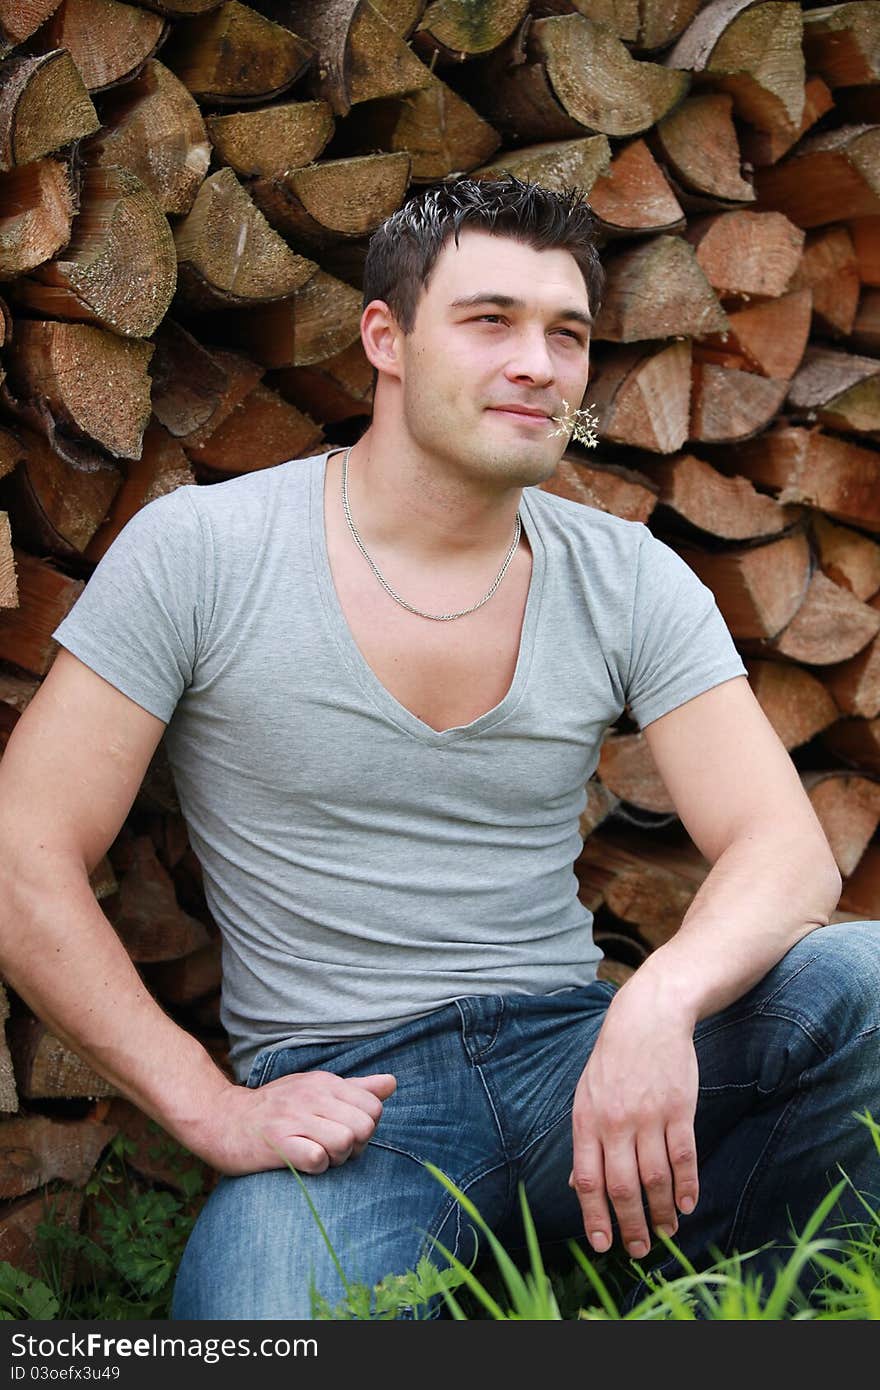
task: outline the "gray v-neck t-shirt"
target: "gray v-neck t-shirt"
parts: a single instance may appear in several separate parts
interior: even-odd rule
[[[648,528],[529,487],[523,491],[521,517],[534,560],[515,673],[504,699],[470,724],[437,732],[406,709],[385,689],[358,649],[338,601],[327,557],[323,496],[326,453],[207,486],[184,486],[145,505],[118,535],[54,638],[134,702],[167,723],[164,739],[193,848],[202,865],[206,900],[223,938],[223,1019],[235,1074],[245,1080],[260,1049],[380,1033],[469,994],[552,993],[592,982],[601,954],[592,941],[592,915],[579,900],[572,865],[582,846],[577,823],[605,731],[626,709],[640,728],[709,688],[746,672],[709,589]]]

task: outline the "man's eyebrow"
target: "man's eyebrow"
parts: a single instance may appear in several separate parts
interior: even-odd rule
[[[526,301],[504,294],[491,291],[482,291],[469,296],[460,298],[451,302],[450,307],[454,309],[475,307],[482,304],[493,304],[499,307],[521,309],[526,307]],[[564,307],[557,312],[556,317],[572,320],[580,323],[588,329],[593,325],[594,319],[591,314],[579,308]]]

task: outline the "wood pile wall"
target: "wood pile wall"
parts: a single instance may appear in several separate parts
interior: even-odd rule
[[[681,553],[713,591],[747,664],[755,693],[797,764],[845,878],[839,916],[880,917],[880,191],[880,2],[821,5],[780,0],[310,0],[142,0],[0,0],[0,749],[55,658],[51,633],[124,523],[147,501],[180,485],[210,483],[356,440],[368,421],[372,374],[359,344],[360,280],[368,234],[418,186],[465,172],[488,178],[507,170],[554,187],[582,186],[600,219],[608,287],[594,335],[592,384],[601,448],[570,448],[548,489],[646,524]],[[151,1159],[145,1120],[0,988],[0,1259],[33,1265],[33,1231],[46,1191],[67,1193],[70,1222],[79,1221],[83,1187],[104,1145],[120,1129],[139,1144],[134,1166],[158,1182],[169,1178]],[[120,836],[91,878],[98,899],[157,998],[225,1064],[217,937],[161,747]],[[603,972],[620,980],[675,930],[708,868],[686,836],[638,733],[624,718],[607,737],[581,825],[587,841],[575,870],[608,956]]]

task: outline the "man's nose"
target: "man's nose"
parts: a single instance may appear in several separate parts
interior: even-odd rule
[[[531,331],[524,331],[517,335],[514,350],[507,364],[506,374],[510,380],[528,380],[537,385],[546,385],[554,380],[555,371],[546,336],[542,328]]]

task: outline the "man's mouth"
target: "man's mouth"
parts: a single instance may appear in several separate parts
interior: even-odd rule
[[[546,412],[524,407],[514,406],[497,406],[488,408],[493,412],[521,420],[537,423],[547,423],[551,417]]]

